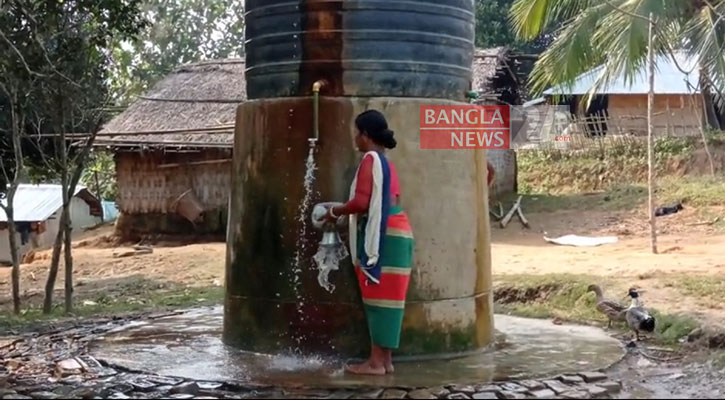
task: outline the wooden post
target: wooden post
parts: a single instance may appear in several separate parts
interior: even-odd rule
[[[647,119],[648,131],[648,207],[651,238],[651,249],[653,254],[657,254],[657,241],[655,209],[655,184],[654,167],[655,169],[654,150],[653,125],[655,72],[654,43],[653,37],[654,25],[654,20],[653,13],[650,13],[649,18],[648,52],[649,74],[648,113]]]
[[[101,189],[97,169],[95,169],[94,172],[94,177],[96,188],[96,195],[99,200],[100,200],[101,204],[101,222],[102,224],[106,221],[105,220],[103,205],[103,198],[101,194]]]

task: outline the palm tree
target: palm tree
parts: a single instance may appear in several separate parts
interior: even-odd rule
[[[581,74],[599,65],[604,65],[602,73],[587,97],[619,77],[624,77],[625,82],[631,82],[647,63],[649,16],[653,16],[655,31],[653,49],[657,57],[674,57],[673,51],[682,49],[697,61],[703,81],[701,89],[716,94],[719,101],[725,101],[725,0],[516,0],[511,9],[511,22],[518,37],[530,41],[555,26],[562,24],[552,44],[539,58],[530,76],[532,92],[539,94],[549,87],[557,85],[570,85]]]

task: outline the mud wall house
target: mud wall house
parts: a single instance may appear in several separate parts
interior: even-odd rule
[[[590,136],[615,135],[630,135],[643,136],[647,135],[647,110],[649,86],[646,63],[629,82],[622,75],[610,84],[598,90],[587,108],[581,100],[591,89],[602,73],[603,67],[598,67],[579,76],[572,85],[554,87],[544,92],[547,103],[568,105],[572,114],[578,122],[577,131],[585,132]],[[657,58],[655,78],[654,131],[655,135],[684,136],[693,136],[700,135],[700,130],[708,126],[706,108],[716,103],[713,98],[704,97],[699,84],[700,77],[697,61],[683,52],[675,52],[676,63],[670,56]],[[722,110],[712,109],[715,114],[722,114]]]
[[[225,235],[230,184],[234,126],[237,106],[246,99],[243,60],[229,59],[203,62],[179,67],[107,124],[100,133],[97,145],[111,149],[115,156],[118,192],[117,205],[120,214],[116,224],[117,232],[127,238],[141,238],[151,235],[211,235],[221,237]]]
[[[516,55],[504,47],[488,49],[477,49],[474,56],[472,90],[478,93],[477,104],[521,105],[521,96],[520,89],[525,78],[520,71],[519,62]],[[487,150],[487,157],[496,172],[492,195],[496,197],[517,191],[517,171],[516,152],[512,149],[503,149],[499,150]]]
[[[18,242],[21,257],[31,250],[49,248],[53,245],[55,238],[60,227],[59,222],[62,206],[62,186],[46,184],[40,185],[30,185],[24,184],[19,186],[13,203]],[[72,232],[76,234],[86,228],[95,226],[102,221],[103,208],[100,201],[84,187],[78,186],[74,195],[71,199],[70,209]],[[8,222],[6,214],[0,208],[0,263],[11,263]]]

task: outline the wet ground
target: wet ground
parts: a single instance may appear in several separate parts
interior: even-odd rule
[[[561,374],[604,369],[620,360],[625,353],[622,344],[597,328],[568,325],[554,325],[550,321],[527,319],[497,315],[495,321],[498,334],[494,349],[471,356],[449,360],[398,363],[395,376],[376,378],[355,378],[343,373],[344,360],[336,360],[299,356],[291,352],[279,355],[266,355],[240,351],[226,347],[221,341],[223,312],[221,307],[192,310],[183,314],[150,321],[132,323],[110,332],[91,344],[91,354],[95,357],[123,367],[161,374],[201,380],[228,380],[279,385],[303,383],[307,385],[344,387],[361,386],[390,387],[398,386],[413,387],[444,385],[455,383],[479,383],[527,378],[534,379]]]
[[[119,399],[135,398],[220,399],[265,398],[333,398],[486,399],[555,398],[579,399],[600,398],[722,398],[725,394],[725,354],[707,351],[680,353],[643,344],[627,349],[627,355],[612,366],[601,371],[594,370],[621,357],[625,348],[598,329],[574,326],[557,326],[547,322],[497,316],[497,328],[507,333],[499,335],[495,350],[479,356],[447,361],[399,364],[399,377],[394,380],[352,379],[341,374],[341,362],[308,357],[286,356],[267,357],[226,349],[218,340],[219,308],[205,308],[178,313],[137,315],[124,319],[112,318],[85,320],[60,326],[49,326],[14,337],[0,337],[0,399],[106,398]],[[585,370],[577,374],[564,373]]]
[[[677,358],[670,362],[654,361],[640,355],[627,356],[622,362],[609,369],[606,373],[612,378],[622,382],[623,389],[617,398],[647,398],[686,399],[725,398],[725,368],[713,360],[723,357],[725,353],[714,353],[706,350],[700,353],[691,354],[683,358]]]

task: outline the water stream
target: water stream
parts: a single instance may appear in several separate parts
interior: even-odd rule
[[[329,282],[329,275],[331,271],[337,271],[339,268],[339,263],[350,255],[349,254],[346,247],[341,241],[335,244],[320,244],[317,252],[314,257],[314,260],[318,267],[318,281],[319,285],[329,292],[333,293],[336,286]],[[336,231],[334,234],[337,235]]]
[[[315,140],[310,140],[309,144],[310,146],[305,166],[305,174],[303,182],[304,188],[304,196],[298,208],[297,218],[300,225],[300,229],[298,233],[298,240],[294,260],[294,267],[292,270],[293,290],[297,301],[297,313],[300,321],[305,322],[307,317],[304,312],[305,298],[301,289],[304,262],[303,258],[308,244],[306,237],[308,224],[307,220],[314,193],[315,172],[317,168],[315,162],[314,155],[316,144]],[[294,339],[298,345],[302,343],[304,339],[303,333],[294,333]],[[298,348],[295,352],[299,352]]]

